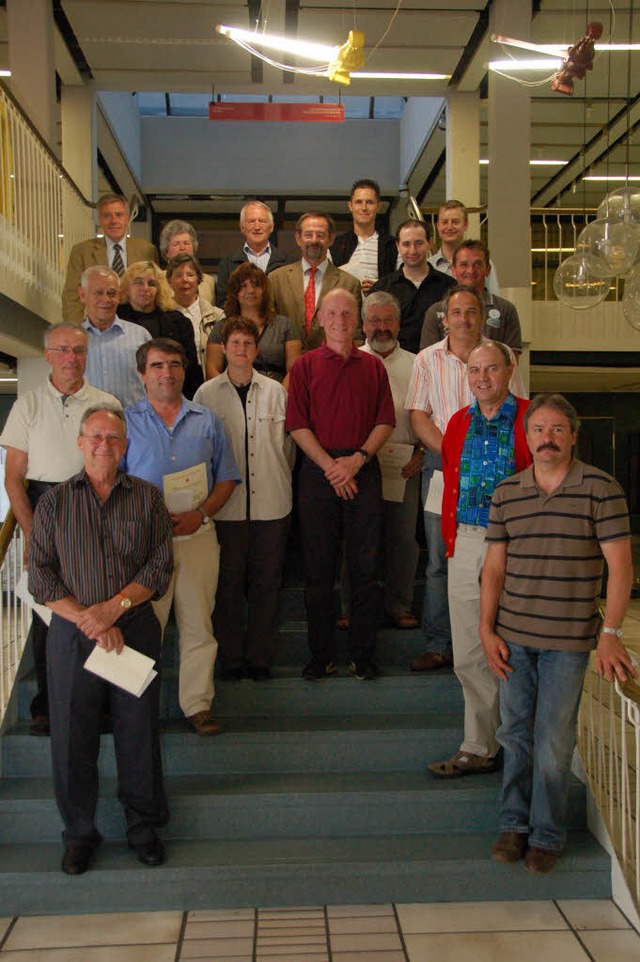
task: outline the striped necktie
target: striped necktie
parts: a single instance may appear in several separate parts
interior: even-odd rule
[[[114,253],[111,266],[113,271],[117,273],[119,277],[122,277],[125,271],[125,268],[121,253],[122,249],[120,243],[115,243],[113,246]]]
[[[306,333],[308,334],[315,311],[316,306],[315,275],[318,271],[318,267],[311,267],[309,271],[309,279],[307,287],[304,294],[305,318],[305,325]]]

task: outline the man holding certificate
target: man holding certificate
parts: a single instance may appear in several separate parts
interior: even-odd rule
[[[218,644],[213,635],[211,616],[214,606],[219,566],[219,547],[211,517],[225,504],[241,479],[220,419],[207,408],[186,399],[182,394],[186,364],[185,350],[177,342],[164,338],[157,338],[141,345],[136,354],[138,371],[147,393],[146,399],[125,409],[130,442],[123,463],[124,470],[153,483],[163,492],[173,527],[174,578],[170,589],[156,605],[156,613],[164,630],[172,603],[179,634],[179,703],[187,721],[199,735],[213,735],[220,729],[210,709],[214,694],[213,673]]]
[[[149,601],[167,591],[172,571],[171,524],[160,495],[152,486],[117,470],[127,444],[123,412],[102,406],[89,408],[81,419],[78,443],[84,459],[84,470],[46,492],[37,504],[30,536],[29,589],[36,600],[54,612],[47,638],[47,655],[53,780],[57,804],[64,824],[62,870],[70,876],[85,873],[102,838],[95,825],[101,723],[105,698],[109,699],[118,772],[118,795],[125,809],[128,843],[143,864],[160,865],[164,859],[164,849],[155,829],[168,821],[157,726],[160,686],[157,676],[138,698],[107,682],[83,667],[97,645],[103,652],[122,652],[124,644],[159,662],[161,647],[161,629]]]

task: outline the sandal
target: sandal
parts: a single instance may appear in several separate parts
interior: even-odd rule
[[[442,761],[437,761],[428,765],[428,770],[438,778],[456,778],[473,774],[487,774],[497,770],[498,764],[495,756],[481,756],[466,752],[460,751],[449,759]]]

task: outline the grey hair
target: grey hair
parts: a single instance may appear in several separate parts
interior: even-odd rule
[[[196,232],[191,224],[183,220],[175,219],[168,222],[163,228],[160,234],[159,241],[159,249],[162,256],[166,259],[166,252],[173,237],[179,234],[187,233],[191,237],[194,254],[197,254],[199,244]]]
[[[262,208],[269,216],[271,226],[273,229],[274,223],[274,218],[271,209],[264,203],[258,200],[249,200],[242,208],[240,212],[239,221],[241,229],[244,226],[247,208],[251,206],[256,206]]]
[[[368,295],[363,301],[362,314],[362,320],[366,321],[370,308],[377,307],[392,306],[394,310],[395,320],[399,322],[401,315],[401,310],[400,305],[396,297],[390,293],[385,291],[377,291]]]
[[[116,193],[107,193],[99,197],[96,207],[98,214],[100,214],[101,210],[105,205],[117,202],[123,204],[128,214],[130,213],[130,207],[128,202],[125,197]]]
[[[525,431],[528,431],[528,424],[531,417],[534,413],[542,407],[549,407],[557,411],[568,419],[570,423],[572,433],[576,433],[580,427],[580,422],[576,411],[572,404],[562,395],[558,393],[542,393],[536,395],[531,402],[524,415],[523,420]]]
[[[510,348],[502,342],[495,340],[489,339],[475,346],[469,353],[467,360],[467,365],[468,365],[472,355],[478,350],[492,346],[497,348],[501,354],[507,367],[513,366],[515,364],[515,360]]]
[[[79,428],[79,434],[82,435],[85,422],[93,415],[99,413],[106,413],[114,415],[122,424],[124,428],[124,434],[127,435],[127,424],[125,416],[121,408],[117,408],[113,406],[105,404],[96,404],[87,409],[82,416]]]
[[[91,277],[96,276],[104,277],[111,276],[115,279],[116,288],[120,289],[120,277],[115,271],[107,267],[99,265],[92,265],[84,270],[81,277],[80,285],[85,292],[87,291]]]
[[[73,322],[66,321],[58,324],[52,324],[44,331],[43,342],[45,350],[49,347],[51,336],[54,332],[62,330],[72,331],[76,333],[80,333],[84,338],[88,342],[88,335],[83,327]]]

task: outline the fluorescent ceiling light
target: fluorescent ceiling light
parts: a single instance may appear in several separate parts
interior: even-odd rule
[[[310,59],[327,63],[336,58],[340,46],[332,46],[313,43],[285,37],[260,33],[224,25],[216,25],[216,31],[234,41],[253,46],[258,46],[293,54]]]
[[[410,80],[443,80],[450,79],[451,75],[431,73],[413,73],[391,72],[365,72],[355,71],[350,74],[352,79],[387,79]]]
[[[589,175],[582,178],[584,181],[599,182],[615,181],[624,182],[636,182],[640,181],[640,176],[614,175]]]
[[[10,70],[6,69],[0,69],[0,77],[11,77],[12,75]]]
[[[570,48],[576,44],[537,44],[508,37],[496,34],[492,34],[491,41],[504,45],[548,55],[554,57],[561,57],[564,61]],[[608,43],[599,43],[595,42],[595,51],[616,51],[614,52],[640,50],[640,44]]]
[[[567,160],[545,159],[530,159],[529,164],[533,166],[562,166],[566,164]],[[482,165],[489,165],[489,159],[483,158],[478,161]]]
[[[520,72],[529,71],[550,71],[560,69],[564,61],[560,59],[534,59],[520,60],[512,59],[491,61],[487,64],[490,70],[497,71],[511,72],[516,71]]]

